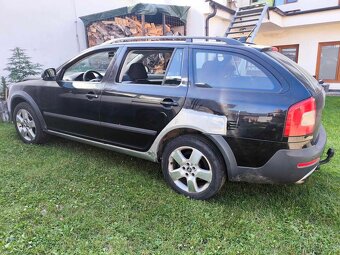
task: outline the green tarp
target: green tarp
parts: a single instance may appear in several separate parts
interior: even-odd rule
[[[98,21],[111,19],[115,17],[120,16],[131,14],[142,15],[140,14],[149,15],[154,15],[158,13],[163,13],[167,15],[179,18],[182,22],[186,23],[188,11],[190,7],[184,6],[167,5],[155,4],[137,4],[130,7],[124,7],[112,10],[94,14],[89,15],[80,17],[83,22],[85,26],[87,26],[92,23]]]

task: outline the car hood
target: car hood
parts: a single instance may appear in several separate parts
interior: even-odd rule
[[[25,77],[22,81],[33,80],[41,80],[42,79],[41,76],[31,76],[33,75]]]
[[[11,87],[12,87],[16,85],[20,85],[24,84],[28,81],[37,80],[41,80],[43,79],[39,76],[28,76],[26,77],[21,81],[17,82],[14,82],[7,85],[9,89]]]

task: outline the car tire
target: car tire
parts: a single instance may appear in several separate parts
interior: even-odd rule
[[[20,138],[24,143],[31,144],[41,144],[46,142],[48,137],[46,133],[42,129],[41,124],[36,114],[31,106],[27,102],[22,102],[17,105],[14,109],[13,114],[13,121],[18,134]]]
[[[193,199],[204,200],[210,198],[218,193],[225,182],[226,178],[226,168],[220,152],[209,140],[199,135],[184,135],[175,138],[166,144],[162,154],[162,169],[164,177],[167,183],[177,192]]]

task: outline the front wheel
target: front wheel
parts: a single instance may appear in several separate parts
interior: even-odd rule
[[[18,134],[22,141],[29,144],[40,144],[46,142],[47,136],[43,131],[41,127],[40,123],[32,107],[26,102],[22,102],[17,105],[14,109],[13,115],[14,119],[14,123]]]
[[[226,172],[224,163],[220,153],[214,145],[210,141],[203,137],[198,135],[184,135],[171,140],[165,147],[162,157],[162,168],[165,179],[172,188],[179,193],[192,198],[202,200],[207,199],[217,194],[224,183],[226,178]]]

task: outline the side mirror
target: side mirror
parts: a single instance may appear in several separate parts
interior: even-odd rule
[[[43,80],[47,81],[51,81],[56,80],[57,73],[56,72],[55,68],[49,68],[45,70],[44,71],[41,76]]]
[[[318,80],[319,84],[322,85],[324,84],[324,81],[322,80]]]

